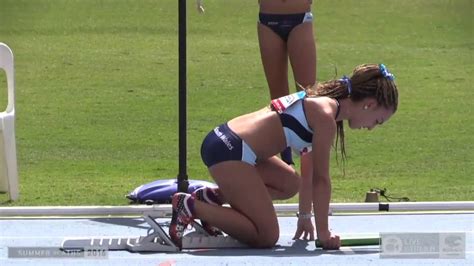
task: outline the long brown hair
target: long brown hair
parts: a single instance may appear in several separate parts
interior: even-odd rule
[[[315,85],[306,89],[306,92],[309,97],[317,97],[324,96],[336,99],[344,99],[350,97],[352,101],[357,102],[369,97],[375,98],[378,104],[388,108],[392,108],[395,113],[398,107],[398,91],[392,75],[387,71],[383,65],[375,64],[365,64],[357,66],[354,70],[352,74],[349,78],[349,82],[341,80],[331,80],[321,83]],[[337,122],[337,134],[336,138],[335,149],[339,146],[340,151],[343,163],[344,164],[346,157],[344,133],[343,120]],[[348,86],[351,86],[350,92]]]

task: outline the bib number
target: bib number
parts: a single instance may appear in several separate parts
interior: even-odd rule
[[[305,91],[300,91],[295,93],[282,97],[272,100],[271,103],[274,108],[278,113],[282,113],[283,112],[290,106],[299,100],[303,99],[306,95]]]

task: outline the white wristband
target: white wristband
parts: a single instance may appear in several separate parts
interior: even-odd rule
[[[310,213],[301,213],[297,212],[296,215],[298,218],[303,219],[310,219],[312,218],[312,214]]]

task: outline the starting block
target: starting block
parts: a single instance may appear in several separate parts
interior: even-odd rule
[[[145,212],[143,216],[144,220],[150,225],[146,236],[132,237],[104,237],[68,238],[64,239],[61,245],[61,249],[66,251],[79,250],[92,250],[96,249],[111,250],[127,250],[131,252],[177,252],[181,250],[175,245],[159,223],[155,219],[161,217],[154,212]],[[207,249],[230,248],[244,248],[248,246],[227,235],[211,236],[204,230],[200,224],[194,221],[193,226],[196,230],[187,234],[183,237],[182,244],[182,249]]]
[[[14,83],[14,73],[13,54],[9,47],[5,43],[0,43],[0,69],[4,70],[6,74],[7,85],[8,89],[8,103],[5,111],[0,113],[0,192],[8,192],[10,200],[17,200],[19,196],[18,181],[15,134],[15,106]]]

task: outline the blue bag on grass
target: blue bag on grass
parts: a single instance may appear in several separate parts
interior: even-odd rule
[[[146,184],[140,186],[135,189],[126,196],[131,202],[129,203],[144,204],[167,204],[171,203],[171,196],[177,192],[177,179],[167,179],[165,180],[159,180]],[[213,183],[209,182],[200,180],[188,180],[189,184],[188,193],[192,193],[197,189],[203,187],[218,187]]]

